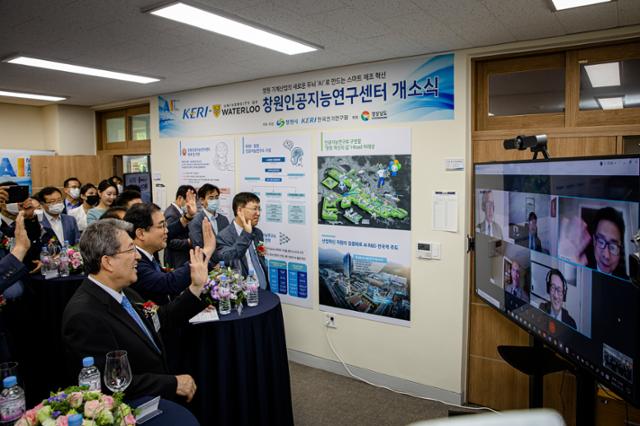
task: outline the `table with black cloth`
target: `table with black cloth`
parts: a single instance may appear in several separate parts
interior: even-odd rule
[[[77,376],[71,378],[67,370],[65,352],[61,332],[62,318],[66,305],[86,276],[81,274],[45,280],[41,274],[33,274],[23,280],[25,287],[25,292],[19,303],[19,309],[15,309],[15,315],[11,320],[14,334],[20,349],[19,360],[19,372],[23,380],[28,406],[32,406],[49,396],[50,392],[77,382]],[[78,364],[77,372],[83,367]]]
[[[144,426],[199,426],[200,424],[194,416],[189,410],[177,403],[161,398],[158,407],[162,412],[161,414],[149,420],[144,422]],[[132,401],[128,402],[131,407],[136,408],[153,398],[149,396],[145,396]]]
[[[218,321],[187,326],[182,335],[181,354],[182,370],[193,376],[198,390],[189,406],[202,425],[293,425],[293,419],[288,362],[282,311],[279,298],[268,291],[260,290],[259,296],[260,302],[257,307],[245,307],[239,317],[235,310]]]

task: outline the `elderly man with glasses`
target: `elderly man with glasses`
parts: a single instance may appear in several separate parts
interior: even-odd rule
[[[131,399],[146,395],[159,395],[166,398],[191,400],[196,390],[196,384],[190,375],[172,375],[167,367],[165,348],[157,327],[166,324],[187,324],[189,319],[207,307],[199,298],[207,278],[207,268],[208,258],[199,247],[190,252],[190,270],[191,282],[188,289],[171,303],[150,314],[139,308],[144,301],[130,286],[137,278],[137,264],[141,256],[129,235],[131,225],[116,219],[104,219],[91,224],[84,232],[80,242],[80,247],[88,277],[80,286],[65,308],[62,324],[62,336],[68,353],[69,367],[75,374],[80,370],[82,357],[93,356],[98,368],[104,372],[106,354],[114,350],[127,350],[133,377],[126,396]]]

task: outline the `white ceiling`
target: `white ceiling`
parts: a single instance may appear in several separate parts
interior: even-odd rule
[[[0,0],[0,59],[15,53],[120,71],[163,77],[160,82],[143,85],[0,63],[0,89],[69,96],[66,105],[98,105],[175,91],[378,60],[555,36],[640,24],[640,0],[625,0],[556,12],[551,11],[548,0],[204,0],[184,2],[208,6],[322,46],[324,50],[295,56],[289,56],[139,12],[142,8],[156,4],[157,0]]]

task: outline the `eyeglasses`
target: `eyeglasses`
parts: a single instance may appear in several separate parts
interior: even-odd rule
[[[154,228],[159,229],[166,229],[168,226],[166,222],[162,222],[162,223],[155,225],[151,226]]]
[[[609,251],[611,255],[617,256],[621,254],[622,247],[620,244],[614,241],[607,241],[601,234],[597,233],[593,236],[597,247],[602,250],[606,247]]]
[[[251,208],[245,207],[246,210],[261,212],[261,207],[253,207]]]
[[[54,205],[62,202],[62,199],[58,199],[50,201],[44,203],[44,204],[49,205]]]
[[[115,256],[121,254],[130,254],[135,253],[136,249],[135,245],[134,247],[131,248],[126,250],[120,251],[117,252],[110,256]]]
[[[551,294],[552,293],[560,295],[564,294],[563,293],[563,289],[564,288],[560,287],[551,286],[550,289],[549,293]]]

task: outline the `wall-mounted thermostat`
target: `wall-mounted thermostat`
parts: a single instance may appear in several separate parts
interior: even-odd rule
[[[440,243],[428,242],[421,242],[423,241],[417,243],[417,257],[421,259],[440,259]]]

